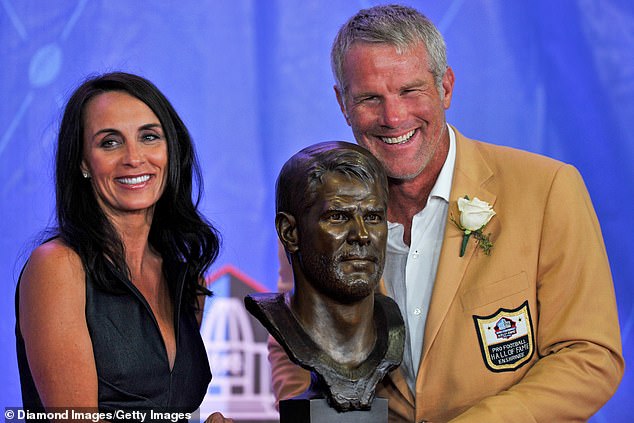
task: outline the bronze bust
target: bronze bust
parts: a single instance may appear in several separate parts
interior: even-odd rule
[[[285,350],[293,362],[311,371],[312,381],[310,388],[300,397],[307,398],[326,397],[331,407],[341,411],[370,409],[376,384],[391,370],[399,366],[402,356],[405,336],[402,316],[395,301],[376,292],[383,271],[387,238],[387,177],[379,162],[366,150],[355,144],[337,141],[320,143],[303,149],[288,160],[281,170],[276,186],[276,230],[292,267],[295,288],[288,294],[258,294],[245,297],[245,306],[267,329]]]

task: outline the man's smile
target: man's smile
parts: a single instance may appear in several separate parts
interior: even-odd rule
[[[384,143],[389,144],[402,144],[410,140],[415,133],[417,129],[414,129],[403,135],[396,137],[379,137]]]

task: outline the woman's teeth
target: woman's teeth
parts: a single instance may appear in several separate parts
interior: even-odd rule
[[[143,175],[141,176],[129,178],[117,178],[117,179],[120,183],[127,184],[131,185],[138,184],[148,181],[151,177],[148,175]]]

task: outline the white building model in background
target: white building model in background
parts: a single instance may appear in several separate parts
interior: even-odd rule
[[[207,278],[208,285],[216,294],[207,300],[201,326],[201,333],[206,349],[213,377],[200,409],[200,418],[203,422],[213,411],[221,411],[225,417],[231,417],[237,422],[279,422],[279,415],[274,406],[274,398],[270,384],[271,378],[266,346],[267,332],[244,308],[243,297],[250,293],[267,291],[261,285],[231,266],[226,266]],[[224,285],[228,292],[225,297],[215,288]]]

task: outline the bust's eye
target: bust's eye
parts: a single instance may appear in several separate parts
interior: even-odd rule
[[[340,222],[344,222],[348,220],[348,218],[344,213],[338,212],[333,212],[329,214],[327,219],[331,222],[339,223]]]
[[[383,221],[383,217],[381,214],[377,213],[371,213],[365,216],[365,220],[366,222],[379,223]]]

